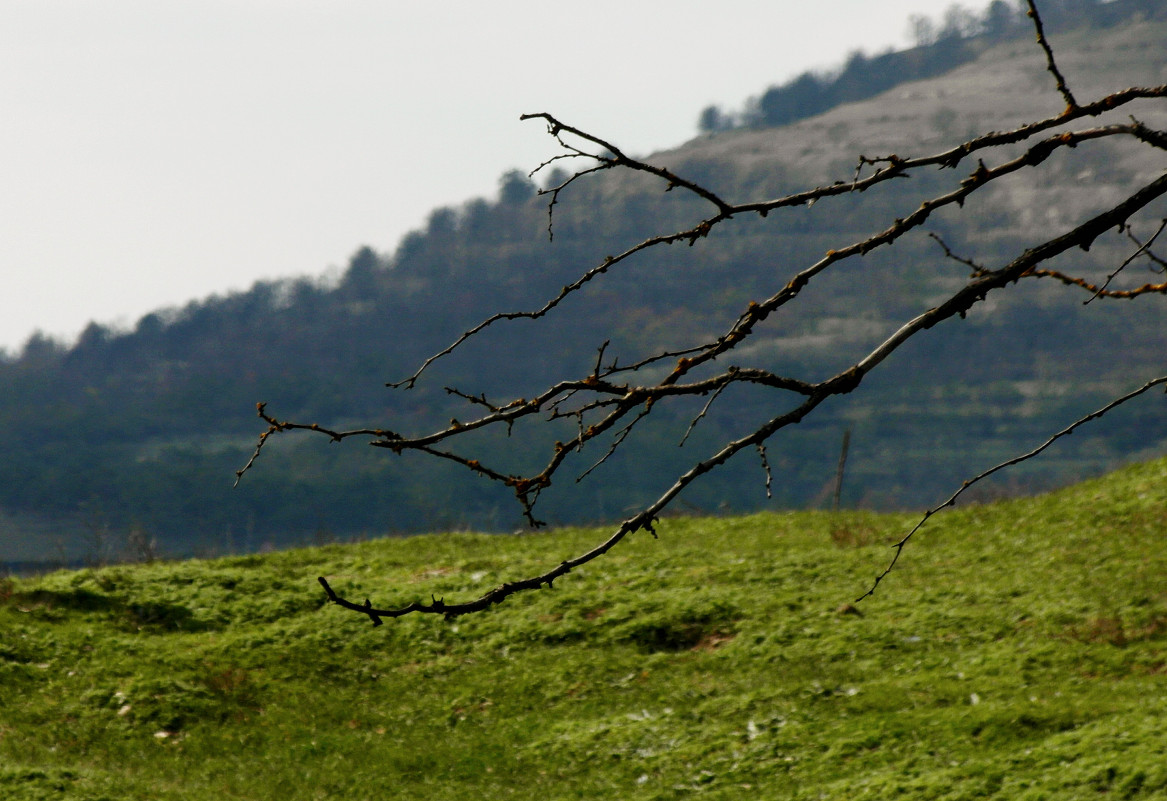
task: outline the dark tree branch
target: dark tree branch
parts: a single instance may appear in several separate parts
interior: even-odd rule
[[[1127,237],[1135,244],[1139,246],[1139,250],[1152,264],[1151,271],[1158,273],[1163,273],[1167,272],[1167,261],[1150,250],[1149,248],[1153,241],[1145,244],[1139,241],[1128,227],[1126,231]],[[1162,224],[1167,224],[1167,219],[1164,219],[1159,229],[1155,236],[1162,232],[1164,225]]]
[[[1164,219],[1157,230],[1145,244],[1140,245],[1138,249],[1112,272],[1108,275],[1104,283],[1094,291],[1092,296],[1083,303],[1089,303],[1099,297],[1133,297],[1151,292],[1162,292],[1167,291],[1167,284],[1153,285],[1147,284],[1137,290],[1133,290],[1125,293],[1118,293],[1112,292],[1107,289],[1115,277],[1139,256],[1146,254],[1151,246],[1167,225],[1167,219]]]
[[[933,235],[946,255],[971,269],[968,279],[934,306],[903,321],[888,337],[832,376],[820,382],[737,364],[720,367],[728,355],[756,334],[764,322],[800,297],[802,290],[844,261],[894,245],[941,210],[963,209],[967,199],[999,181],[1035,170],[1055,153],[1119,139],[1160,152],[1167,151],[1167,134],[1137,120],[1067,131],[1068,124],[1117,110],[1141,99],[1167,97],[1167,86],[1125,89],[1080,106],[1059,72],[1033,1],[1028,1],[1040,46],[1067,106],[1062,113],[1002,132],[990,132],[929,156],[860,156],[853,178],[777,198],[733,204],[706,188],[666,168],[631,157],[610,142],[543,113],[523,115],[522,119],[541,119],[563,150],[531,173],[565,160],[583,159],[585,167],[540,192],[549,195],[548,232],[560,192],[574,182],[611,170],[640,172],[705,203],[708,215],[680,231],[652,236],[586,270],[536,310],[493,314],[426,359],[412,376],[388,386],[413,388],[430,366],[490,326],[515,319],[538,320],[639,253],[670,244],[695,245],[726,220],[748,214],[763,217],[787,209],[879,189],[885,182],[933,168],[954,170],[971,155],[978,160],[965,176],[872,234],[828,251],[766,297],[749,302],[718,336],[685,347],[648,354],[619,367],[615,358],[605,366],[606,342],[598,348],[593,368],[581,377],[558,380],[532,397],[493,401],[482,394],[447,386],[446,392],[465,401],[472,413],[428,434],[406,435],[382,427],[340,431],[276,419],[260,404],[257,411],[267,426],[236,482],[254,465],[266,443],[276,434],[305,429],[338,441],[357,436],[396,454],[413,451],[450,462],[512,490],[529,525],[541,525],[533,512],[542,491],[552,485],[564,463],[590,445],[603,451],[575,480],[583,480],[628,443],[632,431],[657,408],[684,399],[705,399],[680,440],[682,446],[726,389],[743,386],[778,391],[770,418],[692,463],[653,501],[619,524],[602,544],[543,573],[500,585],[474,600],[449,604],[438,598],[386,610],[345,600],[320,578],[329,600],[380,623],[381,619],[417,612],[455,616],[488,608],[518,592],[551,585],[554,580],[604,554],[634,531],[653,531],[653,523],[686,487],[750,447],[759,453],[769,496],[773,477],[765,449],[769,438],[802,420],[829,399],[855,391],[867,375],[914,337],[946,320],[960,318],[990,295],[1027,278],[1047,278],[1090,291],[1093,297],[1118,298],[1167,293],[1167,284],[1149,284],[1133,289],[1110,289],[1111,280],[1137,258],[1158,259],[1150,250],[1167,221],[1099,286],[1044,265],[1073,248],[1088,250],[1099,237],[1113,230],[1129,233],[1128,220],[1167,192],[1166,174],[1092,217],[1055,236],[1044,233],[1034,245],[995,268],[955,254],[939,235]],[[471,432],[504,429],[509,435],[520,420],[553,425],[559,437],[565,424],[575,426],[569,439],[555,441],[541,470],[521,475],[453,450]],[[910,538],[933,513],[953,504],[964,489],[995,471],[1035,456],[1058,438],[1166,379],[1157,379],[1080,420],[1028,454],[1003,463],[970,480],[944,504],[931,511],[896,545],[894,557],[865,596],[891,572]]]
[[[495,604],[500,603],[515,593],[552,586],[554,581],[578,567],[591,561],[607,552],[629,534],[641,530],[647,531],[655,536],[654,517],[642,513],[625,522],[606,540],[591,550],[573,559],[566,560],[541,575],[499,585],[478,598],[467,602],[446,604],[443,599],[431,598],[431,604],[414,602],[404,607],[384,610],[373,608],[370,602],[360,605],[347,601],[333,591],[324,577],[318,579],[325,590],[329,600],[344,607],[370,616],[374,625],[378,625],[382,617],[398,617],[415,612],[441,614],[448,619],[465,614],[482,611]]]
[[[1058,90],[1067,103],[1067,113],[1077,109],[1078,105],[1076,100],[1068,87],[1064,78],[1056,64],[1053,51],[1045,37],[1043,24],[1034,0],[1026,0],[1028,8],[1027,14],[1033,21],[1037,40],[1045,54],[1047,61],[1047,69],[1054,76]]]
[[[701,410],[690,423],[679,443],[680,446],[683,446],[700,421],[704,418],[713,404],[729,384],[727,383],[715,390]]]
[[[599,146],[612,155],[591,155],[599,164],[599,168],[610,169],[622,167],[635,171],[641,171],[665,180],[667,184],[666,192],[676,188],[683,188],[714,205],[721,214],[732,214],[732,207],[715,194],[700,185],[685,179],[664,168],[655,166],[627,156],[616,146],[596,136],[561,122],[548,113],[541,112],[521,115],[519,120],[543,119],[547,124],[549,134],[556,138],[563,146],[562,133],[566,132]],[[564,144],[578,156],[588,154]]]
[[[772,498],[772,475],[770,466],[768,462],[765,445],[759,442],[756,446],[760,459],[765,478],[765,490],[767,498]]]

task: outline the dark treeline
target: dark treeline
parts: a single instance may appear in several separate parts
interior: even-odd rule
[[[504,392],[532,393],[556,376],[588,373],[601,343],[622,363],[722,331],[744,306],[829,249],[863,237],[962,176],[949,172],[892,184],[878,196],[830,200],[830,213],[771,215],[765,225],[725,225],[698,246],[648,252],[542,320],[499,324],[438,365],[411,391],[388,389],[464,330],[497,310],[534,309],[602,257],[693,217],[691,202],[636,183],[573,183],[557,207],[554,241],[548,241],[546,200],[523,174],[504,174],[497,196],[437,210],[390,255],[360,248],[336,282],[302,279],[260,282],[248,290],[146,315],[128,332],[91,324],[71,348],[38,335],[0,364],[0,509],[9,561],[77,560],[79,550],[133,535],[167,553],[223,552],[354,537],[470,526],[500,531],[520,525],[518,507],[504,490],[435,460],[398,457],[351,440],[333,445],[314,437],[278,437],[236,490],[231,483],[255,446],[257,401],[278,417],[340,428],[372,426],[419,433],[474,415],[474,406],[444,390],[450,386],[505,402]],[[872,382],[771,444],[775,505],[798,508],[828,502],[842,431],[853,431],[844,504],[888,508],[932,503],[975,470],[1013,454],[1097,405],[1167,351],[1167,333],[1151,304],[1054,305],[1040,285],[957,329],[917,341]],[[921,234],[888,254],[875,252],[807,294],[799,313],[777,316],[744,361],[808,380],[823,378],[925,307],[937,291],[965,278],[968,268],[938,256],[936,244]],[[711,446],[773,414],[773,397],[743,395],[715,404],[683,449],[676,446],[698,408],[677,408],[636,433],[636,442],[581,484],[552,487],[541,502],[543,516],[555,523],[605,521],[657,494]],[[1040,488],[1080,477],[1167,441],[1167,420],[1137,406],[1010,477],[1016,489]],[[693,488],[679,508],[710,512],[753,509],[767,503],[760,465],[746,459]],[[1001,210],[987,208],[962,228],[937,217],[932,226],[951,246],[990,261],[1024,243]],[[780,170],[738,174],[729,164],[679,156],[673,167],[732,195],[784,189]],[[517,471],[548,456],[516,447],[517,439],[493,442],[499,468]],[[1068,184],[1089,163],[1084,149],[1074,163],[1048,180]],[[603,454],[583,453],[578,474]],[[863,308],[862,315],[840,318],[839,308]],[[1107,169],[1106,153],[1097,153],[1093,167]]]

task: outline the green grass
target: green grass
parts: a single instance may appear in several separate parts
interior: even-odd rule
[[[450,621],[414,616],[373,628],[365,618],[326,604],[314,577],[326,574],[339,592],[387,606],[434,594],[453,600],[546,567],[595,543],[602,531],[568,530],[528,536],[441,535],[234,558],[78,571],[0,582],[0,799],[452,799],[461,798],[1126,799],[1167,798],[1167,462],[1158,460],[1053,494],[941,514],[923,530],[877,595],[848,610],[891,554],[886,545],[914,522],[904,515],[799,513],[663,521],[659,541],[642,534],[547,590],[517,596],[485,614]]]

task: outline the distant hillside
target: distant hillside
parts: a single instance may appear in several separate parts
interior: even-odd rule
[[[937,77],[977,58],[987,50],[1008,41],[1033,39],[1033,27],[1027,18],[1025,2],[993,1],[979,14],[956,4],[948,5],[938,19],[914,14],[908,22],[917,46],[906,51],[890,51],[873,55],[858,51],[851,53],[844,64],[835,69],[807,71],[781,85],[771,86],[737,112],[728,112],[715,105],[702,110],[698,123],[702,132],[717,132],[738,127],[761,128],[785,125],[829,111],[842,104],[863,101],[908,82]],[[1167,18],[1167,7],[1157,0],[1048,0],[1039,4],[1045,31],[1055,35],[1078,29],[1102,30],[1127,24]]]
[[[371,425],[418,432],[469,413],[446,385],[496,398],[535,390],[556,375],[586,372],[603,340],[622,361],[721,330],[750,299],[763,296],[825,250],[862,238],[964,176],[950,171],[896,183],[871,196],[846,196],[722,229],[696,246],[645,253],[542,321],[501,325],[436,367],[413,391],[389,391],[383,384],[409,375],[428,356],[493,311],[535,308],[603,256],[696,217],[694,205],[634,176],[613,175],[569,187],[556,207],[554,241],[548,241],[546,202],[520,174],[505,175],[497,198],[438,210],[391,255],[360,249],[337,284],[287,280],[145,316],[129,334],[91,326],[69,350],[40,338],[0,368],[0,545],[5,560],[98,558],[121,547],[129,533],[173,552],[224,552],[381,533],[463,527],[509,530],[520,522],[511,496],[439,464],[387,454],[350,441],[338,446],[299,437],[275,443],[236,490],[231,482],[255,445],[257,400],[278,416],[338,427]],[[834,403],[770,446],[776,506],[803,507],[826,500],[843,430],[853,430],[844,504],[891,508],[936,502],[970,474],[1035,443],[1114,394],[1161,372],[1167,336],[1158,299],[1126,305],[1066,303],[1059,288],[1036,285],[956,326],[921,339],[844,402]],[[858,153],[929,153],[979,130],[1005,129],[1062,107],[1034,43],[1010,39],[944,76],[910,83],[788,126],[705,135],[653,159],[738,201],[852,178]],[[813,380],[844,364],[967,275],[922,232],[888,253],[876,252],[808,292],[798,313],[778,317],[739,358]],[[1164,168],[1101,145],[1044,164],[1039,184],[1013,184],[986,198],[961,221],[940,215],[929,226],[955,248],[988,264]],[[671,474],[770,408],[747,400],[732,414],[717,406],[682,450],[676,447],[692,409],[640,432],[641,458],[614,458],[584,484],[552,488],[541,503],[551,522],[610,520],[673,482]],[[1160,402],[1148,400],[1082,432],[1006,479],[1012,492],[1056,485],[1167,449],[1167,417]],[[1059,33],[1060,62],[1080,96],[1167,80],[1167,22]],[[683,497],[682,510],[748,510],[766,505],[759,469],[752,464],[731,464]],[[1075,270],[1109,265],[1115,251],[1076,254]],[[510,441],[496,443],[516,469],[536,457]],[[1137,109],[1146,122],[1164,124],[1162,105]],[[863,305],[862,317],[837,311]]]

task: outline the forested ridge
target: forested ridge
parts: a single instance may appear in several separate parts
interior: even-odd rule
[[[828,250],[869,235],[962,175],[942,172],[881,188],[879,198],[843,196],[750,226],[725,225],[699,244],[648,251],[543,320],[501,323],[441,362],[411,391],[386,388],[493,312],[536,308],[605,256],[698,216],[693,204],[635,176],[575,183],[559,196],[554,217],[523,172],[503,175],[497,197],[437,210],[390,255],[360,248],[339,279],[260,282],[249,290],[147,315],[125,333],[93,323],[70,348],[37,335],[0,366],[0,519],[8,560],[101,557],[133,532],[172,553],[239,551],[303,541],[468,526],[504,531],[520,524],[519,511],[508,493],[438,463],[361,446],[287,438],[271,446],[237,489],[231,483],[255,446],[257,401],[275,415],[339,427],[371,423],[421,432],[468,413],[466,400],[444,390],[454,385],[499,401],[503,389],[535,390],[566,363],[585,373],[606,339],[605,358],[626,362],[722,329],[741,307]],[[1155,304],[1088,304],[1071,313],[1047,300],[1056,287],[1036,286],[953,330],[915,343],[868,384],[769,446],[774,498],[768,502],[757,463],[734,463],[686,495],[682,507],[710,511],[823,505],[829,497],[841,435],[853,431],[843,503],[888,509],[934,502],[968,475],[1037,442],[1120,391],[1167,353],[1167,329]],[[717,131],[654,159],[735,199],[769,196],[851,177],[859,153],[932,151],[968,130],[1025,122],[1051,103],[1039,54],[1027,40],[977,43],[978,56],[953,71],[779,127],[752,125]],[[1101,147],[1043,166],[1042,185],[994,195],[959,225],[941,215],[892,254],[873,253],[814,290],[797,315],[775,316],[750,357],[811,381],[827,376],[969,271],[928,235],[981,264],[1024,244],[1028,225],[1057,226],[1088,210],[1091,199],[1163,165],[1136,163]],[[690,417],[660,420],[636,434],[647,446],[635,463],[616,455],[581,485],[549,489],[543,513],[554,523],[609,520],[651,493],[695,452],[772,411],[746,403],[732,415],[713,410],[679,450]],[[1148,400],[1085,432],[1008,478],[1010,491],[1039,489],[1102,471],[1123,460],[1162,453],[1167,442],[1163,404]],[[1080,83],[1112,88],[1167,80],[1167,25],[1146,15],[1065,31],[1060,44]],[[1109,266],[1117,251],[1100,248],[1074,255],[1076,269]],[[833,317],[850,293],[863,293],[863,317]],[[516,466],[535,457],[506,440],[496,444]],[[514,355],[499,361],[483,372],[485,353]],[[1066,187],[1092,187],[1068,200]]]
[[[949,4],[937,19],[917,14],[908,19],[908,27],[916,46],[911,49],[870,54],[860,50],[852,52],[841,66],[831,70],[807,70],[785,83],[770,86],[759,95],[749,99],[742,109],[730,112],[717,105],[706,107],[697,120],[701,131],[713,132],[742,127],[756,128],[783,125],[827,111],[843,103],[861,101],[906,82],[939,76],[978,57],[986,50],[1006,41],[1032,38],[1032,27],[1025,15],[1025,4],[994,0],[979,14],[957,3]],[[1045,26],[1055,33],[1081,28],[1105,29],[1133,21],[1140,22],[1167,17],[1167,10],[1156,0],[1055,0],[1041,4]]]

